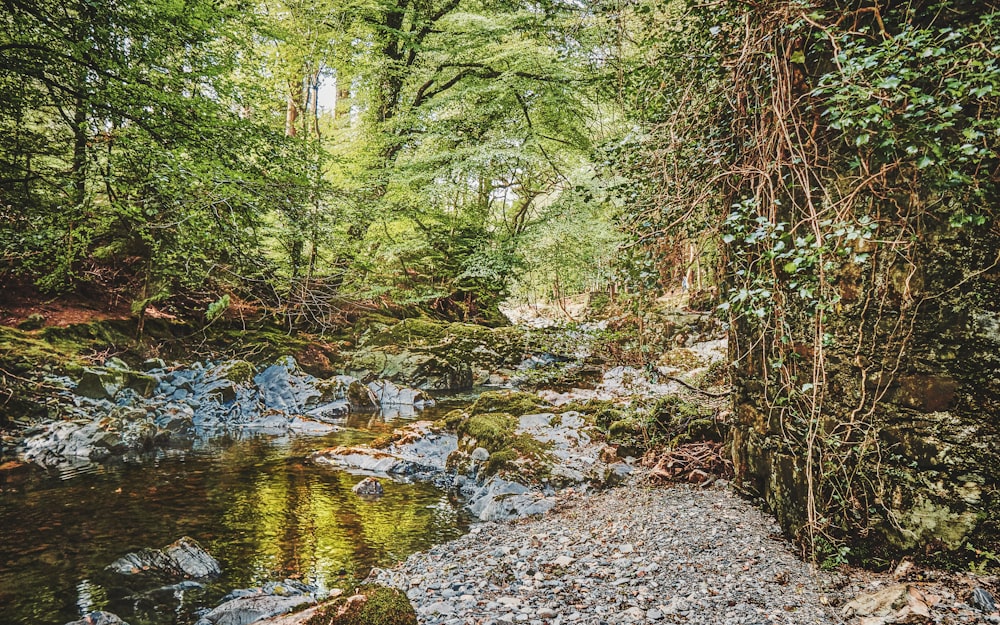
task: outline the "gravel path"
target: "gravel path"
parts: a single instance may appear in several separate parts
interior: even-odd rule
[[[823,594],[832,579],[795,558],[774,522],[724,488],[626,486],[599,494],[564,491],[555,510],[547,515],[512,523],[486,523],[475,526],[469,535],[413,556],[392,570],[373,572],[376,581],[405,589],[423,624],[482,624],[525,623],[529,625],[667,623],[727,625],[780,623],[821,625],[841,622]]]

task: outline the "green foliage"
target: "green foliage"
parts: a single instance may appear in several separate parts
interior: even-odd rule
[[[814,49],[831,55],[835,70],[820,76],[811,95],[817,99],[816,107],[830,129],[839,131],[843,141],[857,153],[848,165],[862,174],[884,164],[893,164],[915,178],[923,192],[948,194],[951,225],[982,225],[987,219],[980,206],[995,196],[996,183],[981,173],[995,169],[1000,161],[997,138],[1000,134],[1000,59],[1000,14],[988,10],[964,23],[921,26],[906,23],[890,37],[872,37],[828,28],[815,33],[818,44]],[[824,48],[835,45],[829,53]]]
[[[209,305],[206,311],[206,320],[213,321],[225,312],[229,308],[231,301],[229,294],[225,294],[220,298]]]

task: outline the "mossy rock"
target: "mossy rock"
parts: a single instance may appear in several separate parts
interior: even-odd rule
[[[674,446],[687,443],[708,441],[715,442],[723,442],[726,437],[726,429],[723,424],[711,418],[699,418],[691,421],[687,426],[686,431],[681,434],[675,439]]]
[[[492,476],[504,469],[510,468],[519,457],[517,451],[510,449],[506,449],[491,454],[484,467],[483,472],[485,476]]]
[[[315,614],[306,621],[305,625],[417,625],[417,620],[415,611],[404,593],[396,589],[375,585],[366,585],[360,587],[355,595],[348,597],[340,597],[320,607]]]
[[[632,418],[617,420],[608,426],[608,433],[612,440],[619,440],[633,437],[641,433],[641,424]]]
[[[471,415],[501,412],[519,416],[551,409],[551,405],[537,396],[530,393],[515,391],[489,391],[481,394],[469,409]]]
[[[460,361],[469,365],[492,367],[517,364],[523,359],[524,331],[519,328],[504,327],[495,329],[467,323],[437,321],[420,317],[406,319],[389,327],[369,330],[369,335],[359,341],[363,348],[379,350],[394,349],[408,350],[432,355],[449,360]]]
[[[133,390],[142,397],[151,397],[158,385],[158,380],[153,376],[145,373],[133,371],[124,372],[125,380],[125,386]]]
[[[22,331],[7,327],[0,327],[0,366],[14,374],[31,374],[47,366],[65,370],[70,363],[78,371],[86,362],[81,356],[84,346],[79,346],[75,349],[62,345],[54,345],[45,340],[28,334]]]
[[[515,430],[517,426],[517,420],[511,413],[496,413],[476,414],[460,422],[456,429],[459,436],[474,439],[477,445],[483,447],[492,453],[503,450],[509,447],[513,441]]]
[[[33,313],[26,318],[26,319],[17,325],[18,329],[25,331],[32,331],[40,329],[45,325],[46,320],[45,316],[39,313]]]
[[[468,418],[468,414],[459,409],[455,409],[445,414],[435,425],[450,431],[456,431],[461,423]]]
[[[246,384],[250,382],[256,374],[256,367],[250,362],[243,360],[235,360],[226,363],[221,366],[217,377],[226,379],[237,384]]]

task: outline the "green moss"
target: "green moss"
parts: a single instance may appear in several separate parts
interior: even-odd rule
[[[529,393],[514,391],[491,391],[482,393],[469,410],[471,414],[502,412],[520,416],[551,408],[551,406],[535,395]]]
[[[457,431],[459,425],[469,416],[460,409],[455,409],[445,414],[435,425],[451,431]]]
[[[416,625],[417,621],[415,611],[404,593],[398,590],[382,586],[368,585],[359,587],[356,595],[349,597],[342,596],[324,605],[311,617],[306,621],[305,625]]]
[[[256,369],[253,364],[244,360],[236,360],[225,364],[220,373],[220,377],[222,377],[238,384],[245,384],[251,381],[256,374]]]
[[[641,433],[641,425],[633,419],[629,418],[616,421],[610,424],[608,428],[608,433],[613,440],[630,438]]]
[[[88,345],[63,343],[53,344],[46,340],[9,327],[0,327],[0,366],[10,372],[18,374],[34,373],[43,368],[52,368],[65,371],[67,365],[73,366],[75,370],[80,370],[87,362],[83,355]]]
[[[456,429],[460,436],[465,436],[475,439],[477,444],[491,452],[500,451],[510,446],[514,438],[514,432],[517,425],[517,421],[514,416],[509,413],[487,413],[485,414],[476,414],[462,421]]]
[[[491,454],[484,467],[483,472],[485,476],[492,476],[504,469],[510,468],[518,458],[518,453],[510,448],[506,450],[500,451]]]
[[[440,357],[459,360],[468,364],[494,367],[519,363],[523,356],[524,331],[518,328],[492,328],[466,323],[436,321],[421,317],[414,317],[389,325],[374,325],[368,327],[360,343],[369,349],[392,348],[421,351]]]

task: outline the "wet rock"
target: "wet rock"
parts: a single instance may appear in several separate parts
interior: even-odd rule
[[[379,407],[379,398],[370,387],[353,378],[349,378],[350,380],[347,387],[346,395],[349,405],[352,410],[361,411],[373,410]]]
[[[107,567],[109,570],[125,575],[148,575],[170,579],[214,577],[222,573],[217,561],[210,555],[191,537],[183,537],[162,549],[146,548],[123,556]]]
[[[395,431],[390,442],[384,448],[376,449],[361,446],[332,448],[313,453],[310,458],[314,463],[332,465],[345,469],[398,477],[408,477],[418,479],[433,479],[445,471],[448,456],[458,448],[457,437],[453,434],[441,431],[428,421],[418,421]]]
[[[295,360],[287,356],[278,363],[267,368],[254,377],[254,381],[260,391],[264,405],[268,408],[288,413],[300,414],[305,412],[307,404],[313,399],[320,397],[321,393],[302,376],[294,375],[296,368]]]
[[[363,496],[380,496],[384,494],[384,490],[382,484],[376,479],[372,477],[368,477],[361,481],[352,488],[352,491],[357,494]]]
[[[87,614],[82,619],[66,623],[66,625],[129,625],[115,614],[102,611],[95,611]]]
[[[356,378],[341,376],[320,380],[298,369],[294,359],[287,357],[257,374],[252,364],[240,360],[205,366],[195,363],[185,368],[154,368],[145,373],[128,370],[125,362],[109,360],[106,367],[87,367],[75,386],[67,378],[66,407],[67,420],[25,432],[17,450],[23,459],[48,467],[99,461],[127,454],[139,455],[164,446],[184,445],[222,435],[317,435],[336,430],[340,421],[354,409],[370,409],[378,405],[378,396]],[[391,384],[382,388],[386,403],[411,403],[404,408],[411,414],[433,402],[421,392]]]
[[[399,386],[388,380],[379,380],[369,383],[368,387],[379,404],[383,406],[410,406],[421,407],[433,405],[433,400],[420,390]]]
[[[183,537],[164,549],[165,555],[173,560],[186,577],[201,578],[213,577],[221,574],[221,568],[218,562],[210,555],[193,539],[189,537]]]

